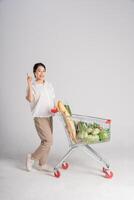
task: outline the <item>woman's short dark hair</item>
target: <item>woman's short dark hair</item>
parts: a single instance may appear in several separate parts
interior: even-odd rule
[[[45,70],[46,72],[46,66],[42,63],[36,63],[33,68],[33,73],[35,74],[36,71],[38,67],[42,66]]]

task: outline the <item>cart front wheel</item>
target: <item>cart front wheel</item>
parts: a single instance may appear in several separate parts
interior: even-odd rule
[[[54,176],[57,178],[61,177],[59,176],[61,175],[59,170],[58,170],[54,172]]]
[[[103,171],[105,175],[104,177],[110,179],[113,177],[113,172],[108,169],[107,169],[103,167]]]
[[[69,164],[67,163],[62,163],[62,167],[63,169],[67,169],[69,166]]]

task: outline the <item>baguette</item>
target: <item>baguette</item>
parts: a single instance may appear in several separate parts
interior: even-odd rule
[[[71,116],[67,110],[64,105],[61,101],[58,101],[56,106],[58,110],[62,115],[66,124],[67,128],[67,129],[72,140],[76,142],[76,131],[74,123],[72,119],[71,120]]]
[[[67,116],[70,116],[69,112],[67,110],[64,105],[61,101],[58,101],[57,104],[57,108],[59,112],[63,113]]]

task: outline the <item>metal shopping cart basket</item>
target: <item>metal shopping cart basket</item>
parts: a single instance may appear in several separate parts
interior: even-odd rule
[[[106,142],[110,140],[111,120],[109,119],[105,119],[96,117],[80,115],[76,114],[71,114],[68,116],[61,112],[58,115],[61,119],[64,125],[69,144],[69,149],[67,153],[65,154],[54,168],[54,176],[59,178],[61,174],[59,168],[62,167],[62,169],[66,169],[70,166],[69,165],[66,161],[66,160],[71,154],[74,150],[80,147],[90,156],[94,158],[95,159],[103,165],[102,172],[103,173],[105,178],[111,178],[113,177],[113,173],[110,169],[110,165],[99,155],[99,153],[94,150],[91,146],[91,144]],[[73,135],[75,132],[75,138],[74,135]],[[70,122],[71,126],[69,124]],[[72,130],[71,128],[72,125]]]

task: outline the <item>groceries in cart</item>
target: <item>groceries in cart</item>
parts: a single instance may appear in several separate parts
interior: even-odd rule
[[[66,161],[66,160],[71,154],[75,149],[80,148],[85,151],[89,155],[93,156],[96,160],[102,164],[103,164],[102,173],[105,178],[112,178],[113,176],[113,172],[109,169],[110,165],[92,148],[90,144],[96,143],[105,142],[110,140],[110,136],[111,120],[109,119],[100,118],[96,117],[82,115],[76,114],[72,114],[71,110],[69,105],[65,105],[61,102],[63,101],[58,101],[55,108],[54,108],[50,111],[54,113],[59,112],[59,117],[61,118],[64,125],[66,134],[68,138],[69,145],[69,149],[68,151],[55,166],[54,169],[54,176],[56,177],[60,177],[61,173],[59,169],[61,168],[64,169],[68,169],[69,165]]]
[[[56,105],[56,108],[52,109],[52,112],[54,112],[58,111],[62,116],[64,120],[66,126],[67,132],[68,130],[69,135],[73,142],[78,143],[83,143],[90,144],[94,143],[105,142],[110,140],[110,128],[111,120],[107,119],[98,118],[87,116],[78,115],[73,115],[71,111],[70,106],[68,105],[63,104],[62,101],[58,101]]]
[[[82,140],[86,143],[91,143],[104,142],[109,140],[110,138],[110,130],[109,128],[105,128],[101,127],[98,123],[89,123],[81,121],[75,122],[77,121],[74,121],[76,129],[77,137],[78,138]]]

